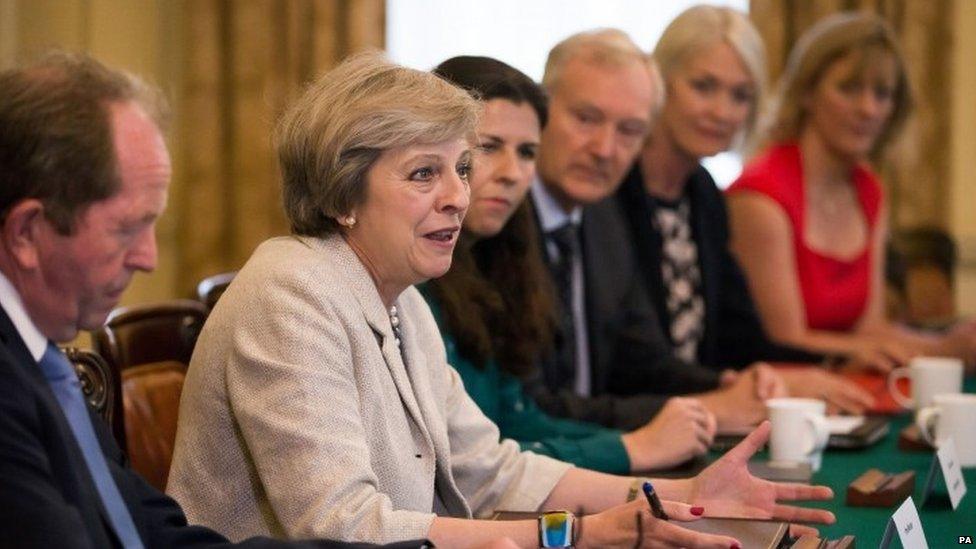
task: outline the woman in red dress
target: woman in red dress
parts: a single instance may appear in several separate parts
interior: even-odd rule
[[[882,188],[868,162],[879,160],[902,129],[913,105],[902,56],[888,25],[873,15],[846,13],[824,18],[800,39],[788,60],[766,135],[768,147],[750,163],[728,192],[734,249],[744,269],[768,333],[780,342],[848,357],[882,372],[920,354],[954,355],[972,361],[976,347],[976,327],[968,323],[941,337],[924,335],[887,322],[883,316],[883,274],[887,211]]]

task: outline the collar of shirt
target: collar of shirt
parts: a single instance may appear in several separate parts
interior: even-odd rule
[[[25,307],[21,297],[7,277],[0,271],[0,304],[11,320],[30,353],[35,360],[40,361],[47,347],[48,340],[40,331],[31,319]]]
[[[581,206],[574,207],[568,214],[552,195],[538,177],[533,182],[531,188],[532,196],[542,228],[544,234],[561,227],[570,221],[578,226],[581,222],[582,216],[582,210]]]

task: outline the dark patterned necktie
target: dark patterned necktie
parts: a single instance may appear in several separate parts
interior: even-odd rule
[[[550,262],[550,270],[556,283],[561,306],[559,321],[560,334],[557,338],[557,356],[562,387],[573,387],[576,368],[576,351],[577,345],[573,317],[573,268],[575,259],[579,253],[578,225],[568,222],[558,228],[547,233],[546,237],[558,250],[558,258]]]

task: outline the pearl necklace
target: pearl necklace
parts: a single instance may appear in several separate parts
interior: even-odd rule
[[[400,348],[402,335],[400,327],[400,320],[399,320],[397,307],[393,305],[388,312],[394,336],[394,340],[397,347]]]

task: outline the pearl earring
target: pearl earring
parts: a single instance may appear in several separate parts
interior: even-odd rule
[[[343,220],[343,224],[349,228],[351,228],[355,225],[357,220],[356,220],[355,216],[351,215],[344,217]]]

